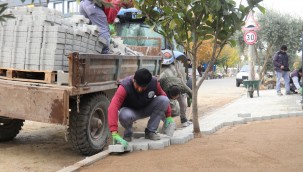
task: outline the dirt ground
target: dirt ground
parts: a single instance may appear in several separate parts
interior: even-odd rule
[[[104,172],[111,171],[120,172],[147,171],[145,172],[168,171],[180,172],[195,171],[222,172],[297,172],[301,172],[303,168],[303,117],[292,117],[294,118],[272,120],[259,122],[255,122],[231,127],[225,127],[213,135],[204,136],[195,139],[183,145],[173,145],[161,150],[140,151],[116,155],[111,155],[87,167],[82,168],[80,172],[89,172],[100,171]]]
[[[183,145],[173,145],[161,150],[140,151],[115,155],[111,155],[89,166],[80,169],[81,172],[108,171],[122,172],[145,171],[183,171],[198,171],[221,172],[272,172],[284,172],[288,171],[297,172],[301,172],[303,168],[303,117],[294,117],[292,118],[271,120],[244,124],[231,127],[225,127],[212,135],[203,135],[202,138],[197,138]],[[203,115],[207,115],[208,112],[230,102],[239,96],[245,94],[245,90],[239,91],[232,88],[228,90],[234,94],[225,94],[217,88],[212,88],[217,91],[211,92],[211,90],[199,92],[205,96],[200,96],[199,106]]]
[[[136,152],[119,155],[112,155],[85,168],[80,171],[164,171],[170,170],[175,171],[204,171],[296,171],[303,168],[303,160],[302,153],[303,141],[302,134],[303,130],[302,126],[303,118],[291,118],[268,121],[250,123],[230,128],[224,128],[212,135],[193,140],[183,145],[174,145],[161,150],[141,152]],[[24,126],[19,135],[13,140],[8,142],[0,143],[0,171],[11,172],[19,171],[30,172],[51,172],[56,171],[84,159],[85,157],[72,150],[70,145],[65,140],[65,132],[66,128],[62,126],[26,121]],[[204,83],[199,91],[198,98],[199,114],[206,115],[211,111],[226,104],[231,102],[246,93],[244,87],[235,87],[235,78],[227,78],[219,80],[209,80]],[[146,126],[141,121],[136,125],[138,130]],[[179,118],[175,117],[176,122],[179,123]],[[261,169],[266,167],[266,170]]]

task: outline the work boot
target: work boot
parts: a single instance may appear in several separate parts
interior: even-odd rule
[[[145,139],[156,140],[160,140],[160,136],[155,132],[153,132],[149,131],[146,127],[145,132]]]
[[[127,129],[129,130],[125,130],[124,133],[123,139],[127,141],[127,142],[131,142],[132,140],[133,134],[132,129]]]
[[[132,140],[132,136],[124,136],[123,139],[128,142],[131,142]]]

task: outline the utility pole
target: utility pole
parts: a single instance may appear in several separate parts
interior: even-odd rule
[[[303,26],[302,26],[301,41],[302,41],[301,46],[302,61],[303,62]],[[302,95],[301,103],[301,107],[303,111],[303,91],[301,91],[301,97]],[[301,75],[301,79],[302,85],[303,87],[303,80]],[[301,66],[303,72],[303,64]]]
[[[242,29],[245,31],[244,36],[244,40],[248,46],[249,70],[250,68],[249,73],[248,80],[255,80],[255,68],[254,70],[255,64],[254,64],[256,57],[255,48],[255,44],[257,40],[257,33],[254,31],[259,29],[259,25],[255,19],[254,18],[252,10],[248,15],[246,21],[245,20],[245,25]]]

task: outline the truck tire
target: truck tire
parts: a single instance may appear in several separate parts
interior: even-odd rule
[[[0,141],[8,141],[14,139],[22,128],[23,124],[24,124],[24,120],[0,117]]]
[[[77,113],[77,107],[75,102],[71,106],[71,110],[69,128],[69,138],[72,145],[73,149],[86,156],[92,155],[101,151],[102,151],[107,142],[109,135],[108,123],[107,118],[107,111],[109,104],[109,99],[103,94],[99,93],[97,94],[93,94],[87,95],[82,98],[80,102],[79,113]],[[99,127],[96,125],[99,120]]]

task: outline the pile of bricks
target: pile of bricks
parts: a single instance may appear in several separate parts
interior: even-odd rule
[[[81,15],[75,15],[71,18],[64,18],[61,12],[44,7],[36,7],[32,8],[28,7],[17,7],[14,9],[7,10],[6,13],[12,13],[16,18],[8,20],[1,25],[0,26],[0,68],[11,68],[23,70],[41,70],[54,71],[59,70],[68,71],[68,54],[74,52],[100,54],[105,43],[104,39],[98,37],[99,31],[97,26],[87,25],[88,19]]]

